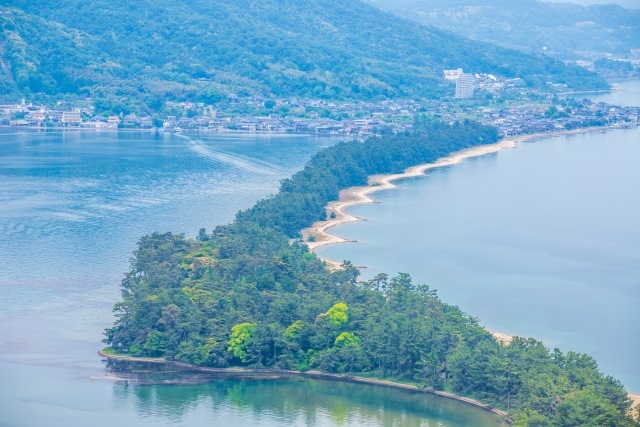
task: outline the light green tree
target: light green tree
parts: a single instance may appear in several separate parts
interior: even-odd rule
[[[286,328],[284,334],[287,339],[294,340],[298,339],[305,325],[301,320],[297,320],[292,324]]]
[[[350,332],[343,332],[339,334],[334,343],[334,346],[339,348],[344,347],[351,346],[356,347],[360,347],[361,340],[357,336]]]
[[[343,302],[339,302],[333,306],[326,312],[318,316],[318,319],[327,318],[332,325],[336,327],[340,327],[348,321],[348,306]]]
[[[230,335],[228,351],[234,353],[232,354],[244,363],[246,363],[248,359],[248,355],[247,351],[251,344],[253,343],[255,330],[255,325],[250,323],[244,323],[238,324],[232,327],[231,335]]]

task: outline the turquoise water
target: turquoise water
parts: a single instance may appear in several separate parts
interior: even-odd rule
[[[119,286],[138,238],[155,231],[170,231],[195,236],[200,228],[231,222],[236,211],[249,207],[257,200],[276,191],[280,180],[300,169],[312,154],[336,141],[312,137],[202,134],[181,136],[147,133],[0,131],[0,333],[0,427],[55,425],[78,426],[148,425],[323,426],[359,425],[376,426],[416,425],[473,426],[495,425],[494,416],[455,401],[366,386],[314,381],[277,382],[220,380],[201,385],[138,385],[116,381],[95,353],[101,348],[102,330],[112,324],[111,308],[119,298]]]
[[[155,426],[159,425],[259,427],[292,426],[333,427],[338,426],[394,426],[485,427],[497,426],[496,417],[489,413],[455,401],[435,396],[362,385],[295,378],[287,380],[257,381],[217,380],[197,385],[133,385],[122,382],[114,383],[83,378],[67,369],[53,369],[49,367],[24,367],[19,365],[3,374],[3,380],[13,385],[13,390],[0,389],[3,406],[0,425],[13,427],[70,425],[75,426]],[[34,381],[25,384],[25,378],[29,379],[39,375],[36,389],[32,388]]]
[[[640,128],[561,136],[524,143],[496,154],[468,160],[457,166],[435,170],[423,177],[401,181],[399,189],[376,193],[373,197],[381,203],[352,207],[350,212],[367,220],[334,228],[334,233],[358,242],[319,248],[318,255],[335,260],[349,259],[356,265],[368,267],[362,271],[365,278],[382,271],[387,273],[408,272],[418,281],[437,289],[442,300],[459,306],[491,330],[541,339],[550,347],[587,353],[595,357],[603,371],[620,379],[631,392],[640,392],[639,340],[640,309]]]

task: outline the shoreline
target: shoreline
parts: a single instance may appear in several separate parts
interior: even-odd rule
[[[365,219],[347,213],[345,209],[362,204],[378,203],[369,195],[379,191],[397,188],[399,187],[392,182],[408,178],[423,176],[428,170],[455,165],[467,159],[495,153],[507,148],[514,148],[520,143],[528,141],[566,135],[585,133],[596,131],[608,131],[616,128],[609,126],[573,129],[569,131],[559,131],[521,135],[504,139],[492,144],[478,146],[455,152],[434,162],[411,166],[402,173],[372,175],[368,177],[368,185],[352,187],[340,191],[338,200],[330,202],[325,208],[328,220],[316,222],[309,227],[302,230],[301,234],[304,242],[312,253],[318,248],[327,245],[356,242],[330,233],[331,229],[336,226],[352,222],[365,221]],[[320,257],[331,269],[340,268],[340,262]]]
[[[364,219],[345,212],[350,207],[362,204],[378,203],[368,196],[379,191],[397,188],[393,182],[398,180],[421,176],[428,170],[454,165],[463,161],[468,158],[476,157],[498,152],[506,148],[516,147],[517,143],[551,134],[531,134],[513,138],[505,139],[493,144],[479,146],[455,152],[446,157],[438,159],[434,162],[409,167],[403,173],[371,175],[368,179],[368,185],[364,186],[351,187],[340,191],[338,200],[330,202],[326,207],[328,220],[315,222],[311,227],[306,228],[301,231],[303,240],[311,252],[315,252],[317,248],[328,245],[355,242],[330,233],[331,229],[336,226],[353,222],[363,221]],[[341,263],[336,261],[320,257],[332,269],[338,269]]]
[[[632,410],[637,407],[640,408],[640,394],[635,394],[629,393],[629,397],[632,402]],[[637,416],[640,417],[640,415]]]
[[[307,242],[312,253],[315,249],[328,244],[347,242],[347,240],[331,234],[327,230],[338,224],[364,220],[349,214],[343,210],[353,205],[375,202],[368,195],[383,189],[398,188],[392,183],[396,180],[423,175],[425,171],[435,168],[457,164],[469,158],[497,152],[506,148],[516,147],[519,142],[551,138],[562,135],[611,130],[611,127],[583,128],[569,131],[530,134],[501,140],[496,143],[474,147],[453,153],[446,157],[438,159],[435,162],[407,168],[403,174],[375,175],[369,177],[367,186],[351,187],[340,192],[340,200],[332,202],[327,206],[327,212],[336,212],[336,218],[313,224],[313,227],[303,230],[303,232],[310,230],[313,231],[319,223],[328,239],[321,242]],[[467,398],[449,393],[423,388],[419,386],[346,374],[330,374],[317,371],[300,372],[274,369],[210,368],[156,358],[131,357],[131,356],[108,354],[101,350],[97,352],[100,357],[132,363],[153,363],[211,374],[215,378],[216,375],[220,377],[233,376],[248,379],[248,378],[268,380],[267,379],[285,379],[292,376],[360,383],[402,389],[413,392],[428,393],[450,398],[470,404],[503,417],[509,415],[505,412],[473,399]],[[498,341],[507,346],[513,337],[509,335],[491,332]],[[337,212],[329,210],[332,204],[339,205],[341,201],[344,204],[338,207],[344,216],[343,221],[337,216]],[[640,404],[640,395],[629,394],[633,408]],[[118,375],[106,376],[94,379],[124,380]],[[343,201],[343,193],[348,193],[352,198]],[[334,265],[338,263],[328,261]]]
[[[477,400],[442,391],[424,388],[413,385],[378,379],[342,374],[325,373],[320,371],[308,371],[304,372],[288,370],[242,368],[223,368],[203,367],[182,362],[151,358],[135,357],[122,355],[108,354],[99,349],[98,355],[103,358],[134,363],[153,363],[168,366],[173,366],[190,370],[222,376],[229,375],[239,377],[259,379],[279,379],[286,376],[296,376],[315,379],[374,385],[375,386],[393,388],[407,391],[431,394],[451,399],[491,412],[500,417],[504,418],[508,417],[508,413]],[[116,376],[105,377],[110,380],[119,380]]]
[[[90,132],[94,133],[99,132],[111,132],[115,133],[119,132],[126,133],[156,133],[173,135],[205,133],[238,135],[291,136],[309,136],[332,137],[350,137],[353,135],[339,135],[319,133],[303,132],[281,132],[259,131],[249,131],[226,129],[221,130],[205,128],[201,129],[187,129],[180,132],[168,131],[161,128],[126,128],[102,127],[57,126],[45,127],[37,126],[0,126],[0,131],[4,130],[17,131],[59,131],[82,132]]]
[[[303,240],[311,252],[315,253],[316,248],[328,245],[347,243],[355,243],[356,241],[343,238],[329,232],[333,227],[344,224],[367,220],[345,212],[349,208],[360,204],[379,203],[368,196],[376,192],[398,188],[393,182],[401,179],[423,176],[426,171],[437,168],[455,165],[469,158],[477,157],[498,152],[507,148],[515,148],[520,143],[533,140],[545,139],[559,136],[593,132],[600,132],[618,129],[612,126],[598,126],[562,131],[530,134],[504,139],[492,144],[479,146],[455,152],[432,163],[418,165],[407,168],[403,173],[376,175],[369,176],[367,186],[351,187],[341,191],[338,200],[330,202],[326,207],[327,218],[333,213],[336,216],[325,221],[319,221],[301,231]],[[508,345],[515,336],[493,331],[489,331],[497,341],[504,345]],[[319,257],[331,270],[340,269],[341,262]],[[640,394],[629,393],[629,397],[633,402],[633,408],[640,404]],[[311,235],[314,241],[307,241]],[[357,268],[366,268],[366,266],[357,266]]]
[[[506,148],[514,148],[520,142],[540,137],[546,134],[531,134],[513,138],[505,139],[493,144],[479,146],[455,152],[446,157],[438,159],[434,163],[421,164],[407,168],[403,173],[395,174],[373,175],[369,177],[367,186],[351,187],[340,192],[338,201],[330,202],[326,208],[328,218],[332,213],[336,216],[326,221],[315,222],[311,227],[302,230],[301,235],[312,253],[321,246],[336,244],[355,242],[330,233],[330,229],[338,225],[365,220],[344,211],[352,206],[377,202],[368,196],[379,191],[397,188],[393,181],[414,177],[423,176],[426,171],[438,168],[457,164],[468,158],[476,157],[498,152]],[[489,331],[497,341],[504,345],[511,343],[514,336],[497,332]],[[335,270],[340,268],[341,263],[320,257],[330,269]],[[314,241],[307,241],[310,236],[313,236]]]

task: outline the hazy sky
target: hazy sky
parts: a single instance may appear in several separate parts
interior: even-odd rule
[[[602,4],[616,4],[626,8],[640,9],[640,0],[540,0],[542,1],[558,3],[571,3],[583,5]],[[389,4],[398,3],[396,4],[411,3],[415,4],[418,3],[414,0],[375,0],[371,3],[384,4]],[[429,0],[422,0],[422,2],[425,6],[429,4]]]
[[[543,0],[546,1],[560,3],[574,3],[583,5],[598,4],[617,4],[624,7],[629,8],[640,8],[640,0]]]

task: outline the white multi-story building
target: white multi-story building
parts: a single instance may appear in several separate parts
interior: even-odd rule
[[[474,94],[475,86],[475,79],[473,75],[464,73],[456,78],[456,83],[455,98],[472,98]]]
[[[79,110],[75,110],[73,111],[64,111],[62,114],[61,122],[65,124],[77,124],[82,122],[81,112]]]

